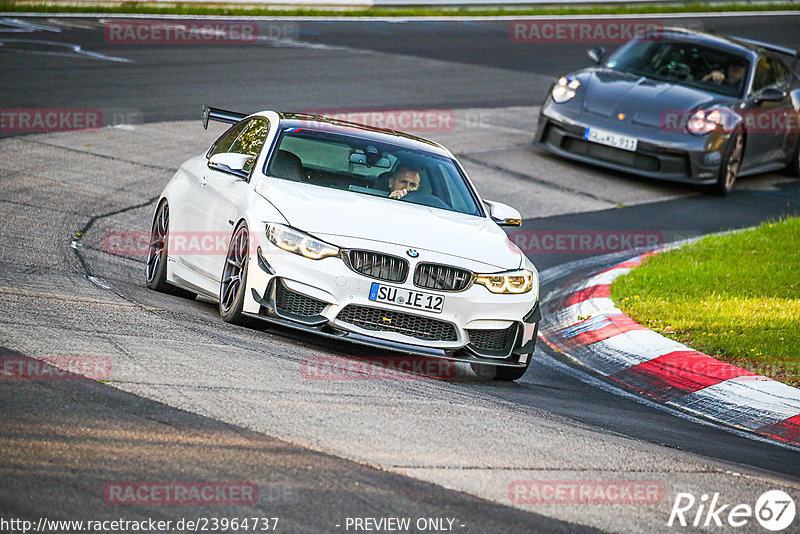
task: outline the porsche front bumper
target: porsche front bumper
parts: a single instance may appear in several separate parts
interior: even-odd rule
[[[581,113],[575,117],[561,112],[551,103],[546,103],[540,113],[535,144],[541,148],[567,158],[615,170],[651,178],[702,185],[710,185],[716,182],[722,160],[722,155],[730,134],[711,134],[704,136],[695,136],[688,133],[662,131],[657,128],[620,121],[615,118],[586,113]],[[592,142],[584,139],[585,129],[593,127],[638,139],[636,151],[629,151]]]

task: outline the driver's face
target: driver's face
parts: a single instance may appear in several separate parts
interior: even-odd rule
[[[733,64],[728,66],[728,82],[740,81],[743,76],[745,71],[744,66],[737,64]]]
[[[403,169],[392,177],[389,182],[389,185],[392,192],[404,189],[411,191],[417,191],[420,185],[420,177],[419,173]]]

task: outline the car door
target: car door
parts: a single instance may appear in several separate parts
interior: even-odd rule
[[[782,147],[782,154],[786,159],[792,154],[797,141],[797,114],[791,94],[794,77],[789,68],[778,58],[771,58],[776,76],[776,84],[777,88],[785,92],[787,96],[784,98],[780,113],[780,140]]]
[[[223,270],[229,240],[240,213],[246,203],[251,190],[248,177],[207,166],[199,182],[199,187],[204,190],[204,202],[191,212],[190,222],[201,235],[200,252],[196,261],[201,273],[218,281]],[[208,156],[223,152],[250,155],[254,164],[262,149],[269,130],[270,121],[263,117],[255,117],[249,120],[230,145],[221,145],[213,150]]]
[[[759,97],[764,91],[771,88],[780,89],[774,58],[762,54],[758,60],[751,88],[744,112],[746,137],[745,154],[742,164],[742,170],[759,167],[773,162],[785,160],[786,154],[785,144],[788,132],[786,127],[787,123],[787,115],[791,107],[791,100],[787,90],[781,100],[764,100]]]
[[[208,158],[218,152],[226,152],[249,122],[249,118],[232,126],[214,142],[204,157],[196,157],[184,166],[185,174],[182,178],[184,182],[182,188],[184,194],[180,206],[176,206],[180,212],[180,222],[174,226],[176,231],[172,237],[172,249],[170,253],[186,266],[199,273],[203,271],[202,266],[204,258],[200,250],[200,240],[207,231],[205,216],[211,203],[211,197],[207,188],[208,178]]]

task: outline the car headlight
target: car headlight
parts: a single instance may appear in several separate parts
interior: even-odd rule
[[[715,131],[722,130],[729,131],[731,123],[729,115],[722,110],[718,109],[708,111],[702,110],[697,110],[690,114],[686,126],[689,132],[696,135],[703,135]]]
[[[580,85],[580,81],[575,78],[567,77],[561,77],[552,89],[551,93],[553,100],[557,103],[564,103],[574,98],[576,91]]]
[[[526,293],[530,291],[536,286],[538,287],[538,277],[535,272],[525,269],[502,273],[488,274],[478,274],[475,279],[475,283],[485,286],[490,292],[500,294],[506,293],[517,294]]]
[[[311,259],[318,260],[327,257],[339,255],[340,249],[305,233],[285,225],[268,223],[266,226],[266,234],[269,241],[276,246],[282,249],[302,256]]]

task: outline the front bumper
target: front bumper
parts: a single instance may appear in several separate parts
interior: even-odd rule
[[[411,262],[409,274],[405,283],[378,282],[390,286],[443,295],[445,300],[441,314],[375,302],[368,299],[371,284],[377,281],[351,270],[340,257],[312,260],[278,249],[260,235],[260,244],[251,252],[243,313],[249,316],[289,327],[358,343],[411,354],[440,357],[455,361],[483,363],[502,366],[525,367],[534,349],[538,322],[541,317],[535,292],[519,295],[496,295],[477,284],[459,292],[439,292],[414,286],[411,281],[415,264]],[[391,250],[391,245],[381,243],[381,252],[391,254],[404,253],[405,249]]]
[[[656,128],[628,123],[621,123],[616,119],[585,112],[575,117],[560,112],[553,103],[546,103],[540,114],[535,143],[539,147],[564,157],[590,164],[651,178],[702,185],[710,185],[716,182],[729,133],[696,136],[686,133],[660,131]],[[638,138],[636,152],[628,151],[584,140],[584,133],[589,126]]]

